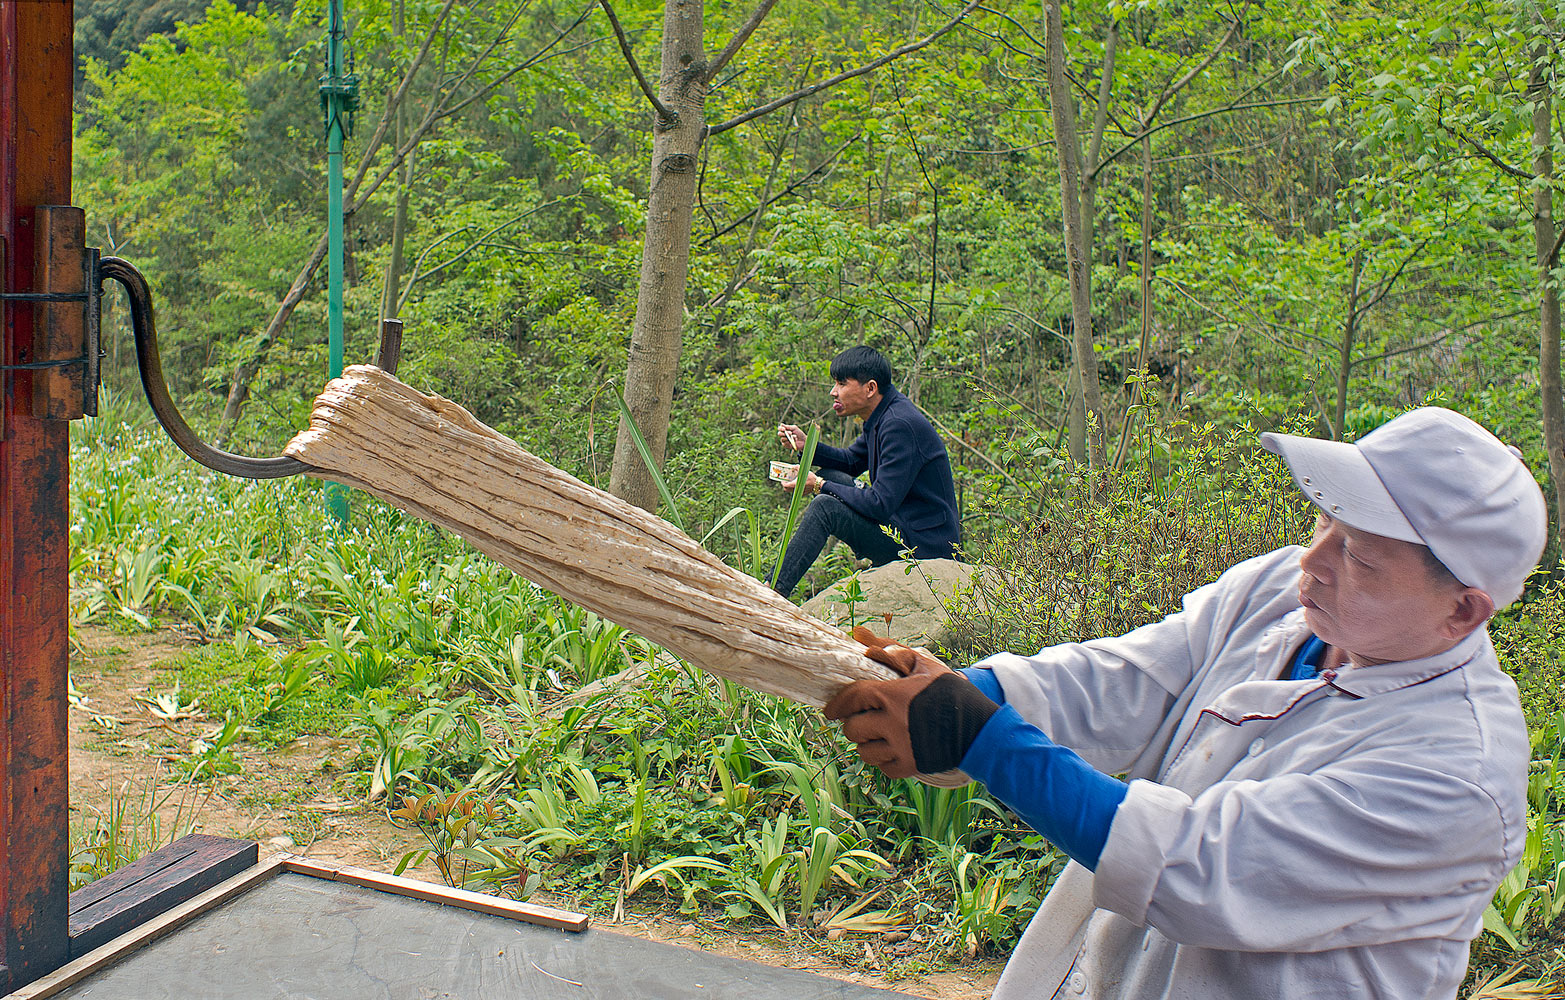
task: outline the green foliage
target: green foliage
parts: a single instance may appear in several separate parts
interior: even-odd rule
[[[816,446],[819,440],[819,428],[812,424],[807,433],[805,445],[799,456],[798,476],[795,487],[791,492],[787,516],[785,521],[776,561],[768,579],[770,584],[775,587],[782,565],[788,544],[791,540],[802,508],[805,504],[806,491],[804,487],[805,479],[812,467]]]
[[[1054,643],[1120,634],[1178,610],[1181,597],[1239,561],[1306,538],[1313,516],[1279,460],[1255,447],[1253,430],[1229,437],[1211,425],[1180,425],[1148,431],[1148,446],[1121,472],[1092,473],[1068,466],[1060,478],[1016,480],[1021,488],[1015,500],[991,502],[994,526],[987,538],[968,549],[996,572],[979,578],[972,600],[958,610],[952,627],[954,656],[980,650],[1035,650]],[[1042,463],[1047,471],[1053,455],[1045,453]]]
[[[448,885],[459,889],[481,884],[518,899],[528,899],[538,886],[539,878],[526,858],[524,842],[490,833],[497,813],[491,803],[480,799],[470,787],[441,797],[437,789],[416,797],[405,797],[401,808],[391,811],[392,818],[412,823],[424,835],[430,847],[405,854],[393,871],[399,875],[409,866],[430,857]]]
[[[910,58],[708,139],[703,151],[673,421],[660,480],[665,508],[715,552],[759,579],[774,571],[799,510],[763,478],[781,420],[841,446],[858,430],[827,419],[825,361],[850,342],[875,344],[948,440],[964,519],[965,555],[994,569],[956,614],[954,658],[1121,632],[1174,610],[1180,596],[1240,559],[1304,537],[1307,515],[1277,461],[1254,450],[1254,432],[1310,415],[1311,430],[1353,438],[1403,407],[1442,400],[1497,430],[1541,470],[1532,191],[1531,127],[1533,74],[1558,97],[1558,5],[1292,4],[1232,9],[1093,2],[1073,7],[1064,38],[1079,80],[1097,82],[1111,22],[1119,29],[1093,213],[1092,316],[1109,436],[1126,440],[1123,464],[1089,471],[1066,459],[1068,291],[1036,1],[1026,0]],[[664,884],[687,910],[713,908],[797,931],[923,922],[953,955],[1007,947],[1061,865],[976,789],[944,791],[878,779],[808,712],[710,678],[497,567],[445,533],[359,496],[350,528],[334,533],[309,482],[247,484],[199,472],[146,428],[121,310],[106,313],[104,416],[72,425],[71,621],[144,631],[181,620],[210,641],[181,664],[174,713],[198,701],[217,726],[188,761],[196,781],[235,766],[234,747],[347,730],[362,740],[363,792],[411,812],[447,877],[523,895],[544,883],[605,907]],[[591,26],[451,115],[416,149],[409,185],[391,179],[350,219],[349,358],[362,358],[378,319],[399,196],[407,199],[397,312],[409,322],[401,375],[460,403],[569,473],[603,484],[618,411],[600,391],[623,369],[636,302],[651,144],[647,110],[612,45],[587,44]],[[204,430],[319,235],[323,159],[316,102],[321,4],[98,0],[77,5],[83,59],[73,182],[95,244],[133,258],[153,281],[168,374],[187,413]],[[1565,595],[1542,579],[1492,630],[1537,739],[1527,858],[1500,890],[1481,946],[1531,961],[1557,939],[1559,857],[1555,780]],[[774,9],[709,98],[710,123],[875,56],[928,29],[928,5],[898,0]],[[231,444],[265,453],[300,427],[325,365],[319,281],[269,351]],[[444,63],[413,79],[414,116],[517,15],[467,87],[522,63],[562,26],[555,6],[460,2],[434,36]],[[393,31],[391,2],[364,0],[351,15],[365,91],[362,143],[439,5],[407,4],[408,31]],[[708,4],[708,51],[715,51],[749,9]],[[634,665],[643,680],[584,701],[569,693]],[[632,29],[657,23],[660,4],[618,5]],[[1142,221],[1151,235],[1149,301],[1140,292]],[[631,31],[644,66],[656,66],[656,32]],[[120,855],[111,830],[83,865]],[[829,556],[810,585],[852,570]],[[1137,372],[1144,319],[1149,373]],[[1198,65],[1184,90],[1163,88]]]

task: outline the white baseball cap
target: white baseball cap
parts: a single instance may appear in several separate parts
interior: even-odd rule
[[[1505,444],[1470,418],[1441,407],[1425,407],[1400,415],[1352,444],[1276,433],[1262,433],[1261,445],[1284,459],[1301,490],[1320,510],[1354,528],[1427,546],[1462,584],[1485,591],[1499,609],[1515,601],[1541,556],[1548,533],[1544,497],[1517,449]]]

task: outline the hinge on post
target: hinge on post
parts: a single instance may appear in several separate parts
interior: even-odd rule
[[[29,360],[1,367],[32,372],[31,415],[41,419],[68,420],[96,414],[100,374],[99,282],[97,278],[98,249],[85,247],[85,212],[75,206],[38,206],[34,216],[35,247],[33,272],[35,292],[0,292],[0,303],[29,303],[33,308],[33,339]]]
[[[34,301],[34,363],[59,363],[33,373],[33,416],[43,419],[68,420],[97,413],[98,370],[99,366],[97,287],[92,259],[97,253],[85,247],[85,210],[74,206],[39,206],[35,211],[34,287],[47,298]]]

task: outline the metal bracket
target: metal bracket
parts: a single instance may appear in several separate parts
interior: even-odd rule
[[[311,471],[313,467],[289,457],[251,458],[209,446],[189,427],[171,396],[163,374],[149,285],[134,264],[117,257],[102,257],[98,249],[84,246],[85,218],[83,210],[70,206],[41,206],[36,209],[35,283],[41,287],[34,291],[0,291],[0,308],[24,303],[33,309],[34,344],[30,360],[0,365],[0,371],[32,372],[32,414],[38,418],[65,419],[96,415],[101,372],[101,306],[103,281],[116,281],[128,295],[140,380],[156,419],[179,448],[203,466],[244,478],[271,479]],[[394,375],[400,353],[402,321],[384,320],[374,364]],[[0,273],[4,273],[5,245],[0,241]]]
[[[97,261],[96,286],[105,280],[114,280],[124,288],[130,301],[132,322],[141,381],[155,417],[177,446],[195,461],[216,471],[244,478],[269,479],[311,472],[315,467],[289,457],[255,458],[238,455],[214,447],[201,440],[184,420],[170,394],[163,375],[149,287],[143,275],[129,262],[117,257],[105,257]],[[391,321],[382,325],[377,364],[394,375],[400,344],[401,322]]]
[[[75,206],[38,206],[34,211],[34,291],[5,293],[8,300],[33,304],[32,414],[40,419],[67,420],[97,414],[97,390],[99,378],[97,251],[85,248],[85,211]]]
[[[237,455],[208,445],[188,426],[169,393],[162,371],[150,291],[144,276],[129,262],[117,257],[104,257],[99,261],[98,280],[114,280],[123,287],[130,301],[131,317],[141,381],[149,403],[158,422],[178,447],[197,462],[215,470],[244,478],[263,479],[279,478],[310,471],[313,467],[287,456],[261,459]]]

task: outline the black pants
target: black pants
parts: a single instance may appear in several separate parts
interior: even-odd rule
[[[829,534],[848,544],[857,558],[866,558],[878,566],[898,558],[899,546],[883,526],[855,512],[834,495],[822,493],[812,499],[799,521],[785,554],[775,588],[782,596],[789,596],[821,552]],[[852,485],[852,477],[840,471],[823,469],[817,473],[824,480]]]

